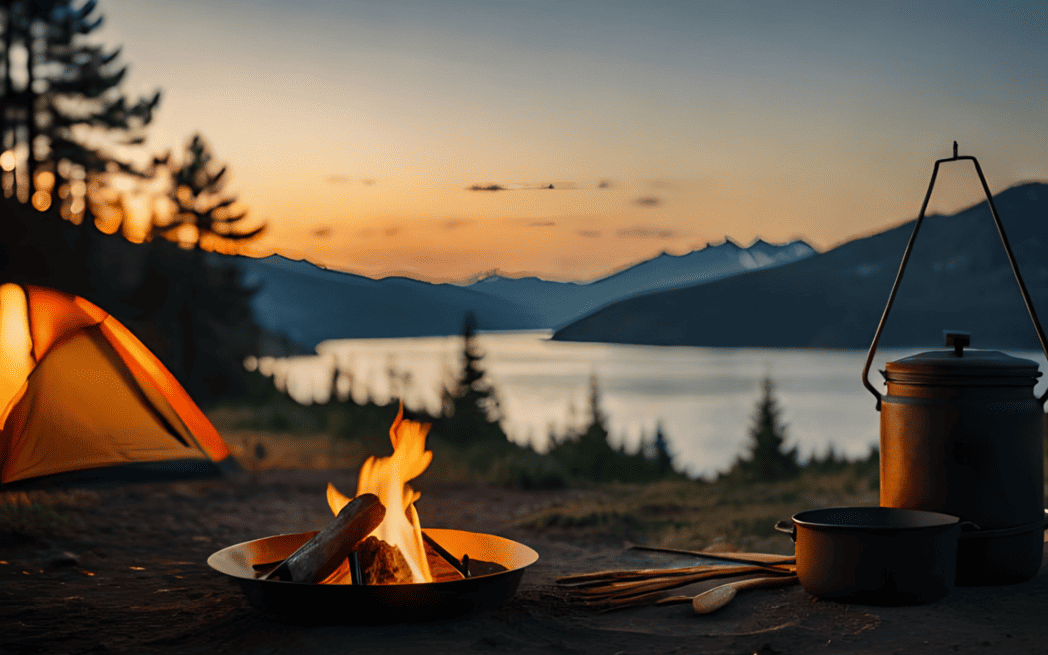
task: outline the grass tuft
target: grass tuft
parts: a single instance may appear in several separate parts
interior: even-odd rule
[[[97,503],[98,495],[85,490],[64,491],[52,491],[34,490],[30,491],[0,492],[0,534],[9,541],[34,540],[65,534],[73,525],[72,515],[75,508]]]

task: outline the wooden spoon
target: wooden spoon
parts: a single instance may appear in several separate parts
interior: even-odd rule
[[[784,576],[749,578],[728,583],[708,590],[694,597],[684,596],[675,596],[663,597],[654,603],[659,606],[677,604],[691,603],[696,613],[703,614],[712,612],[725,606],[734,598],[738,591],[755,588],[771,588],[796,584],[798,580],[796,575]]]
[[[758,588],[773,588],[793,585],[798,582],[797,576],[778,576],[776,577],[760,577],[732,582],[719,586],[697,595],[692,600],[692,607],[696,614],[706,614],[716,611],[731,602],[739,591]]]

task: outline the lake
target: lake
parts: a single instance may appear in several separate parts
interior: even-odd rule
[[[794,349],[739,349],[640,346],[549,341],[549,332],[480,333],[476,338],[484,357],[481,363],[500,396],[505,431],[515,441],[545,449],[551,429],[557,434],[589,422],[590,377],[595,375],[613,443],[633,449],[661,423],[678,467],[693,475],[709,475],[728,468],[749,442],[748,432],[765,377],[771,378],[790,446],[797,445],[802,458],[824,453],[831,443],[836,451],[851,457],[865,456],[879,440],[879,418],[872,395],[863,387],[860,377],[867,352]],[[331,340],[318,345],[318,356],[260,360],[259,368],[300,403],[328,401],[334,363],[349,374],[340,389],[360,402],[402,397],[409,408],[440,412],[440,386],[460,370],[462,337]],[[879,385],[884,363],[918,351],[879,351],[870,378]],[[1037,360],[1045,371],[1045,357],[1039,353],[1008,353]]]

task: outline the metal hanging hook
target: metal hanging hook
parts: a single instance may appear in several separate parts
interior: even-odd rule
[[[1048,339],[1038,317],[1026,286],[1022,278],[1015,258],[998,213],[991,193],[979,163],[974,156],[958,156],[958,143],[953,141],[953,157],[937,160],[934,165],[930,183],[913,230],[903,255],[897,275],[885,308],[872,341],[862,375],[863,385],[877,398],[876,410],[881,411],[882,395],[872,384],[867,377],[890,310],[894,302],[918,232],[923,221],[941,164],[945,162],[968,160],[972,161],[986,196],[987,202],[1012,270],[1017,282],[1023,299],[1033,324],[1044,354],[1048,359]],[[1038,400],[1043,405],[1048,398],[1048,389]]]

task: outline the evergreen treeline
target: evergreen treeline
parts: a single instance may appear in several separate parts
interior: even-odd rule
[[[558,488],[582,482],[644,482],[666,479],[686,479],[685,475],[675,470],[666,435],[660,424],[650,439],[645,439],[635,453],[611,444],[596,377],[591,378],[590,417],[586,426],[561,435],[550,434],[550,449],[545,453],[511,442],[500,424],[501,416],[497,392],[488,379],[483,364],[484,355],[476,341],[476,319],[468,314],[464,322],[461,366],[450,378],[442,391],[442,411],[438,417],[408,410],[404,414],[415,420],[433,423],[427,442],[441,465],[452,461],[482,475],[486,479],[521,488]],[[306,407],[297,404],[259,374],[253,375],[254,402],[257,408],[239,428],[297,431],[327,431],[339,438],[361,441],[370,453],[386,454],[390,447],[386,434],[396,411],[396,399],[384,406],[371,400],[358,404],[347,390],[350,374],[335,367],[332,376],[332,392],[329,403]],[[404,382],[390,369],[391,388],[403,387]]]
[[[630,452],[623,446],[615,447],[611,442],[606,418],[601,407],[600,392],[597,377],[592,375],[590,381],[589,408],[589,420],[586,427],[562,435],[550,434],[549,456],[562,465],[571,476],[587,480],[602,482],[642,482],[668,478],[686,478],[674,469],[672,458],[664,432],[660,423],[651,440],[643,439],[637,452]]]
[[[260,335],[247,304],[251,294],[235,270],[206,250],[231,251],[231,245],[257,236],[265,226],[246,227],[234,196],[222,193],[227,169],[218,166],[202,136],[190,138],[181,161],[142,152],[146,131],[160,102],[160,91],[143,98],[130,99],[121,89],[128,68],[119,61],[119,48],[110,49],[92,40],[102,21],[95,0],[5,0],[0,9],[0,280],[42,285],[84,296],[128,326],[161,360],[204,408],[219,400],[244,393],[247,383],[241,363],[246,355],[259,353]],[[148,182],[166,189],[157,200],[167,200],[167,210],[132,217],[123,192]]]
[[[443,390],[443,407],[440,416],[406,410],[410,418],[434,424],[427,443],[436,454],[435,462],[455,461],[492,481],[523,488],[555,488],[590,482],[644,483],[660,480],[685,480],[689,477],[676,469],[665,431],[658,423],[653,435],[643,437],[636,452],[613,444],[602,407],[597,377],[591,375],[588,418],[584,426],[559,435],[551,430],[549,448],[545,453],[511,442],[501,427],[497,391],[485,377],[483,354],[476,341],[476,320],[467,315],[463,335],[462,364]],[[327,431],[339,438],[360,441],[370,454],[388,454],[390,447],[386,433],[397,411],[395,398],[386,404],[354,402],[349,371],[333,370],[332,389],[342,389],[326,404],[304,407],[276,389],[271,380],[256,374],[253,380],[256,406],[248,420],[237,427],[283,431]],[[876,485],[880,455],[874,447],[866,458],[851,460],[837,453],[831,444],[822,456],[814,454],[802,463],[796,447],[787,447],[787,434],[771,379],[764,379],[744,452],[730,468],[717,476],[719,482],[734,485],[790,480],[806,473],[836,473],[848,470]],[[404,376],[390,369],[391,388],[406,388]]]
[[[244,395],[248,384],[242,363],[246,356],[257,353],[262,335],[255,325],[248,302],[251,290],[245,288],[236,269],[224,266],[213,254],[184,249],[163,239],[136,245],[117,235],[103,234],[90,220],[79,226],[62,219],[53,209],[42,213],[9,198],[0,200],[0,281],[39,285],[59,289],[85,297],[120,320],[171,370],[198,404],[206,408],[221,400]]]
[[[744,455],[739,456],[730,468],[718,476],[722,480],[745,483],[782,481],[798,477],[802,472],[829,473],[841,471],[851,467],[861,476],[876,476],[879,472],[879,448],[873,447],[865,459],[851,460],[837,453],[832,442],[823,455],[812,454],[806,462],[801,462],[797,447],[787,448],[787,431],[781,417],[781,412],[774,394],[774,383],[766,376],[761,385],[762,393],[757,402],[749,434],[750,438]]]

